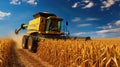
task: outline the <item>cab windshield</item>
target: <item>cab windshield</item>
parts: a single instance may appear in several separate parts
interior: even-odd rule
[[[61,30],[61,22],[63,21],[52,19],[54,20],[48,20],[47,23],[46,27],[46,31],[53,31],[60,32]]]

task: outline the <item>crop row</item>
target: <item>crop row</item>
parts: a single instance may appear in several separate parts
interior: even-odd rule
[[[73,39],[64,40],[50,39],[41,40],[41,43],[40,41],[38,49],[37,53],[38,57],[43,58],[41,59],[47,62],[48,62],[56,67],[119,67],[120,65],[120,39],[115,39],[115,38],[113,39],[93,39],[90,41],[85,41],[78,39],[75,40]]]

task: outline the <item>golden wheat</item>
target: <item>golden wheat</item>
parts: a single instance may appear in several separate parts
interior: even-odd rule
[[[93,39],[90,41],[86,41],[78,39],[74,40],[75,39],[63,40],[48,39],[42,40],[41,41],[39,44],[37,55],[45,61],[46,61],[55,66],[56,67],[120,67],[120,39],[118,38],[119,39],[114,38],[110,38],[108,39]]]
[[[8,66],[9,64],[8,60],[11,59],[9,57],[11,49],[11,47],[13,43],[13,41],[9,39],[0,39],[0,67],[10,67]]]

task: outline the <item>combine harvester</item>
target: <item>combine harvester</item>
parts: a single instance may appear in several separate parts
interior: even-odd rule
[[[60,39],[65,39],[74,38],[72,37],[66,36],[66,33],[62,32],[61,33],[62,24],[62,20],[64,19],[60,18],[54,14],[53,14],[46,12],[40,12],[32,16],[35,18],[28,23],[30,24],[21,24],[21,27],[15,30],[15,33],[18,34],[18,32],[22,29],[27,29],[27,34],[23,36],[22,41],[22,48],[27,49],[33,52],[36,52],[37,51],[38,43],[39,41],[40,43],[41,38],[45,38]],[[90,37],[85,37],[85,40],[90,40]],[[68,24],[68,22],[66,22],[66,27]]]

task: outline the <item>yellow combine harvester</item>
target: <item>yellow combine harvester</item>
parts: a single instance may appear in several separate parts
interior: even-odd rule
[[[15,33],[18,34],[18,32],[22,29],[27,29],[27,34],[29,35],[24,35],[22,41],[22,48],[27,49],[28,49],[33,52],[36,52],[37,50],[38,44],[36,44],[40,41],[41,37],[47,38],[45,37],[50,38],[58,38],[56,39],[66,38],[66,36],[61,36],[65,34],[61,32],[62,22],[63,19],[58,17],[54,14],[51,14],[47,12],[43,12],[43,13],[40,12],[32,16],[35,18],[28,23],[30,24],[21,24],[21,27],[15,30]],[[85,39],[90,39],[89,37]],[[66,24],[67,25],[68,25],[67,21]]]
[[[36,52],[37,47],[38,45],[37,44],[40,40],[41,35],[42,37],[53,38],[62,38],[61,34],[62,35],[65,34],[61,32],[62,21],[63,19],[58,17],[54,14],[47,13],[47,12],[40,13],[42,12],[40,12],[32,16],[35,18],[28,23],[30,24],[22,24],[21,27],[16,30],[15,31],[16,34],[18,34],[18,32],[22,29],[27,29],[28,30],[27,33],[29,35],[24,35],[22,41],[22,47],[27,49],[27,47],[30,51],[35,52]]]

